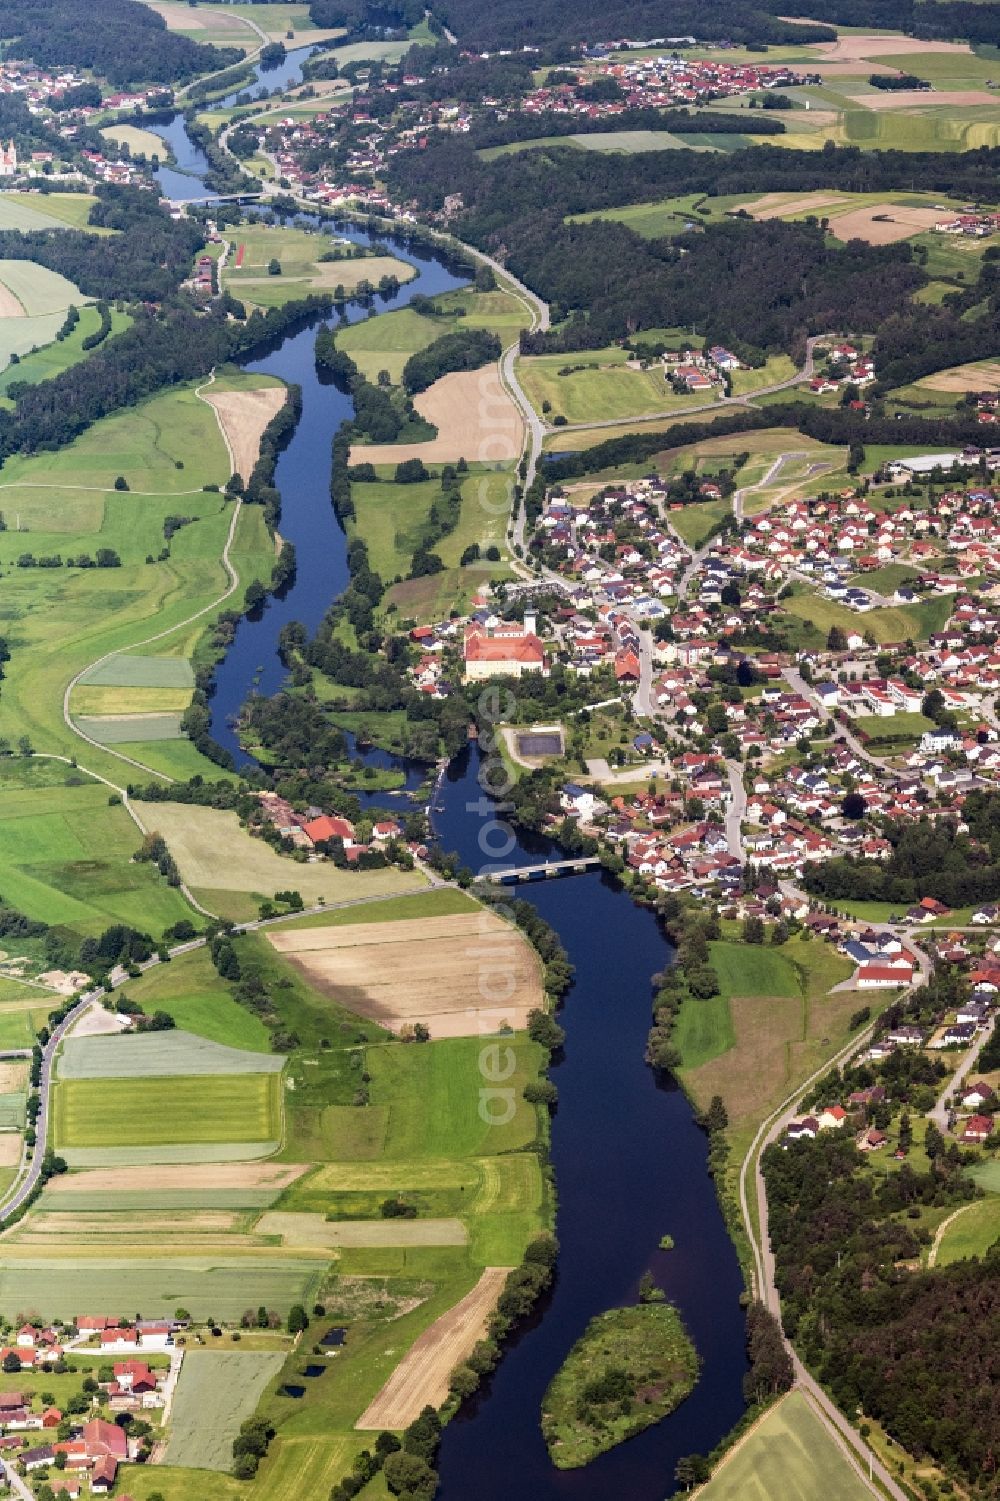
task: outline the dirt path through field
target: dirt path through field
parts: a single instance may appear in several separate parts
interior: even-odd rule
[[[203,398],[215,408],[231,450],[235,472],[247,481],[258,457],[261,437],[268,423],[284,404],[286,397],[285,387],[269,387],[257,390],[229,391],[207,390]]]
[[[422,458],[425,463],[448,462],[464,457],[468,462],[510,462],[518,457],[523,447],[523,420],[515,403],[500,380],[498,366],[492,365],[477,371],[452,373],[444,376],[413,399],[417,411],[438,429],[438,436],[430,441],[406,444],[356,445],[351,449],[351,462],[397,463],[410,458]]]
[[[435,1321],[417,1340],[355,1425],[357,1429],[401,1429],[414,1420],[426,1404],[440,1407],[448,1397],[448,1379],[452,1370],[470,1354],[476,1342],[485,1335],[487,1318],[498,1298],[510,1268],[487,1268],[473,1289],[454,1307]]]

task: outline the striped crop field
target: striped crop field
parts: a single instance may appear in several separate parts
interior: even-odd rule
[[[149,1078],[171,1076],[207,1076],[280,1073],[285,1059],[281,1056],[247,1051],[226,1046],[181,1030],[135,1034],[99,1035],[68,1039],[60,1051],[57,1066],[57,1078],[64,1080],[86,1080],[102,1078]]]
[[[259,1143],[281,1138],[281,1106],[279,1078],[273,1072],[193,1078],[145,1078],[110,1086],[104,1079],[70,1079],[57,1083],[54,1090],[53,1131],[55,1149],[110,1146],[126,1141],[135,1146],[178,1145],[193,1143]]]

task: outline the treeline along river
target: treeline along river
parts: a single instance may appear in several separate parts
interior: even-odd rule
[[[740,1269],[707,1170],[707,1142],[682,1091],[671,1081],[658,1078],[642,1061],[652,998],[651,976],[669,963],[673,953],[652,913],[635,905],[612,876],[595,873],[517,887],[559,934],[577,974],[560,1017],[568,1038],[552,1074],[560,1092],[550,1142],[558,1202],[556,1230],[561,1246],[556,1284],[533,1318],[511,1342],[497,1371],[445,1431],[439,1461],[444,1501],[659,1501],[674,1489],[673,1469],[679,1456],[711,1450],[741,1416],[745,1358]],[[332,435],[351,412],[350,398],[315,374],[316,319],[247,360],[245,368],[295,382],[302,388],[302,417],[278,464],[275,482],[282,496],[281,533],[296,546],[297,573],[285,593],[239,624],[235,641],[218,669],[212,705],[214,737],[247,765],[232,726],[250,690],[273,693],[286,675],[277,652],[279,631],[288,620],[301,620],[311,632],[347,581],[346,540],[329,500]],[[591,1317],[612,1306],[635,1301],[640,1277],[648,1268],[679,1308],[698,1349],[702,1369],[694,1392],[671,1417],[583,1469],[560,1472],[550,1464],[539,1428],[541,1398],[553,1375]],[[483,866],[479,747],[472,744],[451,763],[435,795],[435,835],[474,871]],[[380,307],[404,306],[416,291],[430,295],[462,284],[443,259],[390,239],[390,247],[417,267],[418,276]],[[556,849],[549,841],[522,833],[516,836],[510,863],[534,863]],[[675,1238],[676,1250],[657,1250],[665,1232]],[[400,765],[382,751],[379,764]],[[420,773],[405,766],[411,787]]]

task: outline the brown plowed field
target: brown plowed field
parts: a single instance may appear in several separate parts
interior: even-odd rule
[[[401,1429],[414,1420],[426,1404],[439,1408],[448,1397],[448,1381],[451,1371],[469,1355],[477,1341],[485,1335],[487,1319],[501,1291],[509,1268],[487,1268],[473,1289],[454,1307],[435,1321],[417,1340],[355,1425],[359,1429]]]
[[[416,456],[429,463],[454,461],[463,457],[470,462],[509,462],[519,457],[523,443],[523,422],[517,407],[501,382],[498,367],[491,365],[477,371],[450,373],[440,378],[427,390],[415,396],[414,405],[417,411],[438,429],[438,436],[428,441],[409,444],[354,445],[351,451],[351,462],[397,463]]]
[[[510,925],[484,911],[479,913],[268,933],[269,942],[303,973],[311,984],[346,1007],[397,1033],[403,1025],[426,1022],[433,1038],[472,1036],[495,1030],[504,1022],[519,1031],[526,1027],[528,1011],[543,1004],[539,962],[526,940]]]
[[[929,230],[942,217],[939,210],[907,207],[887,203],[874,205],[832,218],[829,230],[840,240],[860,239],[874,245],[890,244]],[[885,219],[876,219],[883,214]]]
[[[203,393],[205,398],[215,409],[232,451],[234,471],[247,481],[258,457],[261,437],[266,426],[282,406],[286,398],[285,387],[269,387],[257,390],[235,391],[219,391],[209,388]]]
[[[307,1165],[266,1162],[147,1164],[90,1169],[53,1177],[47,1185],[47,1193],[118,1192],[141,1190],[187,1190],[266,1189],[283,1190],[309,1169]]]

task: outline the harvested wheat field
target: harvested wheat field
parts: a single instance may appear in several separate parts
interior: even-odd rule
[[[281,1236],[282,1245],[309,1249],[412,1247],[465,1245],[468,1240],[468,1231],[461,1220],[452,1218],[329,1221],[320,1213],[270,1211],[262,1215],[254,1229],[258,1235]]]
[[[478,1340],[485,1336],[487,1319],[497,1300],[510,1268],[487,1268],[473,1289],[454,1307],[435,1321],[418,1339],[354,1426],[358,1429],[401,1429],[414,1420],[427,1403],[439,1408],[448,1398],[448,1379],[455,1366],[465,1360]]]
[[[908,207],[884,203],[837,216],[830,224],[831,231],[840,241],[859,239],[874,245],[888,244],[920,234],[931,228],[942,217],[939,210]]]
[[[997,106],[997,95],[983,90],[935,90],[931,92],[920,90],[896,90],[849,96],[853,105],[879,111],[909,109],[925,109],[930,106],[945,107]]]
[[[543,997],[539,961],[527,941],[511,926],[486,912],[268,933],[270,943],[300,970],[311,984],[346,1007],[397,1033],[406,1024],[426,1023],[433,1038],[475,1036],[497,1030],[504,1024],[523,1031],[530,1010],[541,1006]]]
[[[94,1168],[53,1177],[46,1186],[47,1195],[144,1191],[262,1189],[273,1190],[277,1195],[308,1170],[308,1165],[267,1162],[218,1162],[201,1163],[150,1164]]]
[[[971,391],[983,392],[1000,390],[1000,362],[993,361],[976,364],[968,364],[937,372],[922,379],[919,383],[920,387],[936,391],[957,393]]]
[[[523,444],[523,420],[515,403],[503,385],[496,365],[489,365],[477,371],[450,373],[440,378],[428,390],[414,397],[414,405],[421,416],[438,428],[438,436],[430,441],[408,444],[357,445],[351,449],[351,462],[396,463],[409,458],[422,458],[426,463],[454,461],[463,457],[470,462],[497,462],[514,460],[520,455]]]
[[[860,34],[856,35],[841,35],[835,42],[815,44],[815,53],[825,61],[854,61],[871,57],[888,56],[916,53],[925,55],[931,53],[949,53],[970,56],[970,48],[965,44],[936,41],[929,41],[907,36],[896,36]]]
[[[17,1093],[25,1090],[27,1086],[28,1066],[27,1061],[1,1061],[0,1066],[0,1095]]]
[[[840,204],[846,201],[842,194],[818,192],[803,194],[791,194],[780,192],[774,192],[766,195],[756,202],[744,205],[745,209],[754,219],[765,220],[785,217],[792,214],[805,213],[814,213],[824,208]]]
[[[22,1152],[22,1139],[19,1133],[11,1131],[0,1133],[0,1168],[8,1168],[15,1167],[20,1163]]]
[[[215,409],[219,423],[232,455],[233,470],[245,480],[249,478],[258,457],[261,437],[266,426],[287,400],[285,387],[268,387],[254,390],[218,391],[210,389],[204,393],[204,399]]]

